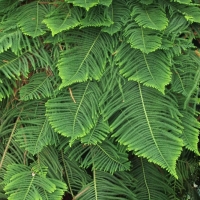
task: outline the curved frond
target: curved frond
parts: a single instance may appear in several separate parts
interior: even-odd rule
[[[116,59],[118,60],[118,64],[120,67],[120,74],[121,74],[129,80],[137,81],[138,82],[142,83],[146,86],[155,88],[164,93],[165,89],[165,86],[170,83],[171,79],[171,70],[170,72],[171,61],[170,57],[162,51],[160,50],[147,54],[142,53],[141,51],[132,49],[129,45],[121,44],[123,45],[119,48],[119,52],[117,52]]]
[[[21,127],[17,129],[16,133],[15,134],[16,141],[20,142],[20,146],[24,148],[29,152],[34,155],[42,150],[45,146],[53,144],[55,144],[58,142],[58,138],[57,133],[54,132],[51,127],[45,115],[45,109],[44,102],[39,101],[39,102],[35,101],[34,102],[28,103],[27,104],[24,108],[20,118],[20,121]]]
[[[51,31],[53,36],[65,30],[68,30],[74,28],[80,24],[80,21],[83,16],[84,12],[81,8],[77,7],[70,8],[70,5],[69,5],[65,3],[64,4],[57,7],[51,11],[43,21]]]
[[[132,10],[131,14],[136,22],[142,27],[144,28],[148,28],[158,30],[162,30],[166,28],[168,23],[168,20],[165,13],[162,9],[158,3],[149,5],[145,7],[138,4],[134,5]]]
[[[16,79],[20,79],[20,75],[22,75],[24,77],[28,77],[28,75],[31,69],[36,69],[39,65],[42,69],[42,67],[47,68],[52,65],[50,57],[46,51],[42,48],[39,49],[41,50],[34,49],[30,52],[28,51],[24,52],[18,56],[11,52],[12,51],[7,51],[0,54],[0,70],[7,78],[12,79],[10,78]]]
[[[37,199],[39,200],[46,199],[46,200],[51,198],[55,195],[54,192],[57,194],[56,198],[60,197],[63,195],[67,188],[65,184],[60,181],[52,179],[50,179],[46,177],[46,171],[48,170],[43,167],[33,166],[32,168],[25,165],[19,164],[15,164],[7,166],[7,171],[4,177],[4,182],[5,186],[4,189],[9,197],[10,200],[19,199],[19,198],[23,200],[33,200]],[[62,192],[62,195],[60,195],[60,192]]]
[[[49,75],[44,72],[39,72],[41,73],[37,73],[32,76],[31,77],[28,83],[20,88],[19,95],[20,93],[20,100],[24,100],[25,101],[33,99],[39,99],[54,96],[54,77],[51,75]]]
[[[59,159],[60,152],[55,147],[55,145],[48,145],[48,146],[42,149],[42,151],[37,154],[37,163],[39,160],[40,165],[45,166],[48,168],[47,175],[50,179],[51,178],[59,180],[64,181],[63,174],[63,167]]]
[[[169,193],[171,195],[173,192],[172,188],[167,184],[168,181],[166,177],[162,175],[162,169],[159,169],[159,167],[154,165],[150,163],[145,159],[139,158],[135,158],[133,161],[133,169],[132,173],[134,177],[137,181],[137,186],[135,191],[137,198],[137,199],[154,200],[152,199],[160,200],[169,199],[168,197]]]
[[[63,153],[62,149],[61,152],[61,159],[60,157],[61,162],[63,165],[64,175],[66,178],[66,182],[68,186],[70,194],[71,194],[73,198],[79,190],[86,185],[91,181],[91,178],[83,168],[80,168],[80,163],[74,160],[69,159],[68,153]]]
[[[173,61],[174,63],[172,73],[173,71],[171,85],[174,92],[182,93],[183,95],[187,97],[190,93],[193,87],[196,86],[196,90],[197,88],[197,82],[195,78],[196,75],[199,70],[197,67],[197,63],[195,63],[193,52],[191,54],[183,55],[181,55],[177,57],[175,57]]]
[[[104,5],[108,7],[112,2],[112,0],[84,0],[86,1],[78,0],[64,0],[70,3],[72,3],[76,6],[84,7],[87,11],[88,10],[92,7],[96,6],[97,5]]]
[[[121,30],[122,26],[127,22],[129,17],[130,17],[130,10],[129,10],[125,0],[114,0],[110,6],[109,5],[108,12],[110,13],[111,19],[113,22],[110,26],[101,28],[103,29],[101,30],[108,33],[111,35],[112,35],[117,32]]]
[[[115,92],[110,96],[106,98],[110,100],[105,105],[103,114],[106,119],[112,117],[113,121],[111,125],[111,129],[114,130],[112,136],[115,137],[120,144],[126,145],[128,150],[133,150],[136,155],[147,158],[151,162],[155,163],[166,169],[177,178],[175,169],[177,160],[181,152],[184,143],[180,137],[182,133],[181,119],[180,121],[181,114],[178,110],[176,101],[170,96],[161,94],[161,93],[154,89],[143,86],[134,82],[127,82],[122,88],[124,97],[124,101],[121,101],[121,95],[119,92]],[[169,154],[168,152],[173,152],[173,154]],[[114,89],[118,91],[118,88]]]
[[[94,146],[90,146],[79,144],[74,147],[73,148],[72,146],[73,150],[69,149],[69,157],[78,161],[80,161],[82,167],[87,168],[93,166],[93,169],[96,169],[102,171],[106,171],[112,174],[117,171],[124,171],[129,170],[130,166],[130,162],[128,160],[128,153],[127,155],[126,150],[124,147],[115,145],[114,143],[108,140],[107,140],[99,144],[98,144]],[[83,149],[81,153],[80,154],[80,149]]]
[[[197,6],[196,5],[192,6],[191,4],[189,5],[179,5],[181,4],[177,5],[177,9],[183,14],[186,19],[187,20],[191,22],[195,22],[200,23],[200,16],[199,18],[200,12],[200,8]]]
[[[108,54],[107,47],[110,43],[110,36],[106,33],[102,33],[100,29],[90,28],[85,29],[70,31],[66,33],[66,42],[72,45],[62,52],[58,64],[59,74],[62,80],[62,84],[61,84],[60,88],[70,85],[76,82],[83,82],[89,80],[87,79],[92,79],[99,80],[101,77],[105,67]]]
[[[46,115],[48,116],[50,123],[55,130],[56,131],[63,135],[71,138],[71,143],[79,137],[82,137],[89,133],[92,128],[93,128],[97,122],[98,118],[98,100],[100,97],[101,93],[96,82],[88,82],[86,83],[76,84],[69,88],[69,90],[65,89],[64,95],[53,99],[48,100],[46,104],[47,111]]]
[[[81,189],[78,194],[74,197],[74,199],[81,200],[95,199],[102,200],[108,200],[112,199],[119,200],[137,200],[136,196],[134,192],[134,188],[136,184],[134,179],[128,173],[124,172],[122,173],[124,174],[118,173],[114,173],[116,174],[112,175],[109,173],[94,170],[93,173],[93,181]]]
[[[110,12],[109,12],[108,8],[106,8],[102,6],[96,6],[92,8],[91,8],[86,14],[85,18],[81,20],[81,28],[84,27],[88,27],[92,26],[97,27],[105,26],[109,26],[114,23],[113,22],[111,18],[112,17]]]
[[[148,54],[149,53],[158,50],[162,43],[162,40],[161,33],[156,30],[140,27],[134,23],[131,23],[127,25],[124,31],[124,35],[126,38],[128,43],[130,43],[131,47],[137,49],[138,49],[144,53]]]
[[[95,144],[100,143],[106,139],[110,131],[110,128],[108,122],[103,120],[102,118],[99,118],[97,123],[95,124],[94,128],[92,128],[88,134],[82,137],[81,138],[81,142],[87,145],[97,145]]]
[[[16,12],[17,12],[18,18],[18,25],[24,34],[27,35],[32,36],[33,38],[44,34],[46,31],[46,25],[42,23],[43,20],[48,12],[47,6],[34,1],[34,2],[27,4],[24,5],[19,7]]]

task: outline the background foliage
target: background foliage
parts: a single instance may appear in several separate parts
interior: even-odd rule
[[[200,53],[198,49],[200,34],[200,2],[192,0],[82,0],[17,0],[0,0],[0,163],[0,199],[18,200],[33,200],[62,199],[64,194],[68,199],[79,200],[105,200],[109,199],[130,200],[151,200],[198,199],[197,188],[199,170],[198,159],[199,151],[198,144],[199,128],[198,115],[200,68]]]

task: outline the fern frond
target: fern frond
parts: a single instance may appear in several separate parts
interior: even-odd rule
[[[147,158],[151,162],[155,163],[166,169],[177,178],[175,168],[176,162],[182,150],[183,142],[180,138],[183,129],[180,118],[182,115],[178,110],[176,101],[170,96],[162,95],[161,93],[154,89],[143,86],[134,82],[127,82],[122,87],[124,98],[124,103],[121,99],[121,94],[117,92],[118,88],[117,86],[112,96],[107,96],[108,101],[103,109],[103,116],[107,119],[112,117],[111,129],[114,130],[112,136],[115,137],[120,144],[126,145],[128,150],[133,150],[136,155]],[[174,154],[167,154],[170,150]]]
[[[68,185],[69,191],[71,194],[73,198],[79,190],[86,185],[91,181],[91,178],[83,168],[80,168],[80,163],[74,160],[70,160],[68,154],[69,153],[63,153],[63,150],[61,150],[60,160],[63,165],[64,175],[65,176],[67,185]]]
[[[24,52],[18,56],[11,52],[12,51],[7,51],[0,54],[0,71],[9,79],[13,78],[14,79],[20,79],[21,75],[24,77],[28,77],[28,75],[31,69],[36,69],[38,66],[42,68],[47,68],[52,65],[50,57],[46,51],[42,48],[40,50],[34,49],[30,52],[28,51]]]
[[[107,200],[113,199],[118,200],[137,200],[136,196],[134,192],[134,186],[136,185],[135,181],[130,175],[125,172],[122,173],[124,174],[118,173],[112,175],[109,173],[93,170],[93,181],[81,189],[78,194],[73,199],[86,200],[90,199]]]
[[[54,96],[54,89],[55,81],[53,76],[52,75],[48,75],[44,72],[39,72],[41,73],[37,73],[30,77],[29,83],[28,83],[20,88],[19,95],[20,93],[20,99],[25,101],[35,99],[47,98],[48,97]]]
[[[124,31],[124,35],[126,38],[128,43],[130,43],[131,47],[134,48],[138,49],[144,53],[148,54],[149,53],[157,50],[161,46],[162,40],[161,34],[159,31],[146,28],[140,27],[134,23],[129,23],[126,27]]]
[[[91,8],[86,14],[85,18],[81,20],[81,28],[86,27],[94,26],[95,27],[100,27],[104,26],[108,27],[113,24],[113,22],[111,18],[112,17],[110,11],[109,13],[109,9],[102,6],[96,6],[92,8]]]
[[[29,152],[34,155],[42,150],[45,146],[55,144],[58,142],[58,138],[57,133],[54,132],[51,127],[45,115],[45,109],[44,102],[38,101],[34,101],[26,104],[21,115],[20,120],[21,128],[18,128],[15,134],[16,141],[20,142],[20,146],[24,148]]]
[[[179,5],[181,4],[177,5],[178,12],[179,11],[180,11],[188,21],[193,23],[194,22],[200,23],[200,16],[199,18],[200,12],[200,8],[198,6],[194,5],[192,7],[191,3],[190,5]]]
[[[131,49],[130,45],[122,44],[117,53],[116,58],[120,67],[120,74],[121,74],[129,80],[137,81],[138,82],[142,83],[146,86],[155,88],[164,93],[165,89],[165,86],[170,83],[171,77],[170,67],[171,65],[171,60],[170,56],[169,56],[162,51],[160,50],[147,54],[140,52],[142,51]]]
[[[16,14],[18,18],[18,25],[24,34],[27,35],[31,36],[34,38],[38,36],[43,35],[46,31],[47,30],[46,25],[42,23],[43,20],[48,12],[48,10],[47,6],[34,1],[34,2],[29,3],[19,7],[16,12],[17,12]]]
[[[81,138],[81,142],[87,145],[97,145],[95,144],[100,143],[105,140],[105,137],[106,139],[110,131],[110,129],[109,125],[107,121],[103,121],[103,119],[101,118],[99,118],[98,121],[93,129],[91,129],[89,133],[86,135],[82,137]]]
[[[106,33],[102,33],[101,30],[93,28],[86,28],[86,29],[70,31],[66,33],[66,37],[65,41],[72,45],[62,52],[58,64],[59,74],[62,80],[62,84],[61,84],[60,88],[65,87],[72,84],[76,82],[82,82],[93,79],[98,80],[100,79],[104,70],[106,63],[106,59],[108,55],[107,48],[110,44],[111,40],[110,36]]]
[[[79,164],[84,168],[88,168],[92,166],[94,170],[95,169],[102,171],[106,171],[112,174],[117,171],[125,171],[130,169],[130,163],[128,160],[128,153],[127,155],[126,150],[124,147],[115,145],[113,141],[106,140],[100,144],[94,145],[96,146],[90,146],[81,144],[77,144],[73,147],[72,145],[72,149],[65,150],[70,152],[69,153],[69,158],[73,160],[74,159],[82,164]],[[83,150],[80,152],[81,148]]]
[[[79,137],[82,137],[89,133],[92,128],[93,128],[97,122],[98,118],[98,100],[100,97],[101,93],[96,82],[88,82],[86,83],[76,84],[69,88],[65,88],[65,92],[63,95],[53,99],[48,100],[46,104],[47,111],[46,115],[47,115],[50,123],[55,130],[59,133],[63,135],[71,138],[71,143]],[[59,119],[62,115],[62,120]]]
[[[197,73],[198,70],[197,65],[193,59],[193,52],[189,53],[191,54],[183,55],[181,55],[177,57],[174,57],[173,63],[174,61],[172,73],[173,72],[172,76],[171,87],[174,92],[182,93],[183,95],[187,97],[190,93],[193,87],[196,86],[197,82],[195,81],[195,77]]]
[[[60,5],[57,8],[53,9],[52,10],[46,17],[43,21],[51,31],[53,36],[65,30],[73,29],[74,28],[79,25],[80,25],[80,21],[81,19],[85,14],[84,15],[84,10],[78,7],[69,8],[71,6],[65,3]]]
[[[149,5],[145,7],[138,4],[134,5],[132,10],[131,15],[138,24],[140,27],[153,29],[157,30],[161,30],[160,31],[166,28],[168,23],[168,20],[165,13],[158,3]]]
[[[110,6],[109,5],[108,12],[110,13],[111,19],[113,23],[109,26],[108,27],[104,27],[103,26],[102,31],[109,33],[111,35],[112,35],[117,32],[121,30],[122,26],[126,24],[130,16],[130,10],[129,10],[125,0],[114,0]]]
[[[137,185],[135,193],[136,193],[137,199],[154,199],[161,200],[168,199],[168,195],[173,193],[173,191],[167,183],[168,181],[166,177],[162,175],[162,169],[159,169],[159,167],[154,165],[150,163],[145,159],[139,158],[135,158],[133,161],[133,169],[132,173],[134,177],[137,181]]]
[[[63,195],[67,188],[65,184],[60,181],[52,179],[46,177],[46,173],[47,169],[44,167],[33,166],[32,168],[25,165],[19,164],[15,164],[7,166],[7,171],[4,177],[4,182],[5,186],[4,189],[9,197],[10,200],[19,199],[26,200],[45,199],[49,199],[48,196],[51,198],[55,195],[54,192],[58,195],[56,198],[61,197]],[[62,191],[62,195],[60,196],[60,190]],[[44,191],[42,192],[38,193],[40,192],[38,191]],[[59,190],[59,192],[57,191],[55,190]]]
[[[48,145],[48,146],[43,148],[42,151],[37,154],[37,161],[35,161],[40,163],[40,165],[45,166],[48,168],[47,175],[50,179],[51,178],[59,180],[64,181],[63,174],[63,167],[59,158],[60,153],[55,146],[56,145]],[[60,142],[60,137],[59,140]]]
[[[92,7],[93,7],[97,5],[104,5],[108,7],[112,2],[112,0],[87,0],[83,2],[82,0],[64,0],[70,3],[72,3],[75,5],[73,6],[77,6],[84,7],[87,11]]]

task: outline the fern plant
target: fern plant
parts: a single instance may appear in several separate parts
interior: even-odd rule
[[[198,140],[200,126],[197,119],[198,113],[200,69],[200,51],[194,45],[192,41],[200,39],[200,2],[192,0],[83,0],[24,0],[20,1],[10,0],[0,0],[0,161],[0,199],[18,200],[60,200],[65,195],[71,196],[72,200],[142,200],[165,200],[185,199],[193,182],[197,181],[194,175],[198,173]]]

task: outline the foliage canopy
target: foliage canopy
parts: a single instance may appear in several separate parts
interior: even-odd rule
[[[200,53],[193,43],[194,39],[200,38],[200,1],[188,0],[63,0],[36,0],[0,0],[0,158],[0,198],[12,200],[59,200],[66,193],[71,195],[73,200],[142,200],[167,200],[184,199],[184,191],[188,189],[187,181],[195,176],[198,166],[195,157],[199,155],[198,142],[200,124],[197,120],[197,105],[199,101],[200,59]]]

